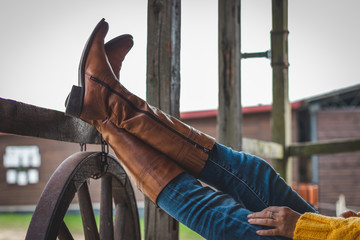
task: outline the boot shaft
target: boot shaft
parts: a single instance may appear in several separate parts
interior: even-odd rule
[[[164,187],[173,179],[184,171],[182,168],[166,156],[160,153],[124,130],[118,128],[110,121],[107,120],[103,122],[97,121],[95,125],[102,135],[104,139],[112,148],[128,174],[132,178],[136,185],[152,202],[156,204],[156,199]]]

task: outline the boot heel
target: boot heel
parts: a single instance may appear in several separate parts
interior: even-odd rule
[[[78,118],[80,117],[83,104],[84,90],[82,87],[73,85],[72,89],[66,100],[65,105],[66,107],[65,114],[68,115]]]

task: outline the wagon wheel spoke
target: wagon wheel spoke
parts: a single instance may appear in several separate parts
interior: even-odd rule
[[[131,202],[127,200],[130,196],[124,193],[124,189],[132,185],[128,179],[121,184],[117,181],[113,181],[112,189],[113,191],[113,196],[115,207],[115,211],[114,230],[115,240],[136,239],[140,239],[141,237],[137,231],[130,230],[138,224],[132,221],[132,215],[138,215],[137,208],[134,206],[135,202]]]
[[[126,219],[122,216],[122,213],[126,212],[127,208],[126,204],[120,203],[118,204],[116,204],[115,209],[115,224],[114,222],[115,227],[114,231],[116,238],[115,238],[116,240],[121,239],[122,236],[125,230],[125,223]]]
[[[113,220],[113,216],[112,195],[112,178],[110,175],[106,175],[101,178],[101,192],[100,213],[100,231],[101,239],[114,239]]]
[[[58,236],[59,240],[72,240],[74,239],[72,235],[66,225],[64,221],[63,221],[61,225],[60,224],[59,232]]]
[[[77,192],[78,196],[80,209],[83,225],[83,227],[85,239],[99,239],[99,235],[94,214],[89,191],[87,182],[84,182]]]

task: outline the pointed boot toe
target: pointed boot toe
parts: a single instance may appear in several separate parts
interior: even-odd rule
[[[94,84],[91,80],[92,77],[102,78],[115,77],[107,61],[104,44],[104,39],[108,30],[108,24],[103,18],[96,26],[90,36],[85,45],[80,61],[78,73],[78,86],[73,86],[71,91],[66,100],[66,108],[65,113],[68,115],[83,119],[84,120],[91,120],[106,119],[106,108],[103,101],[99,101],[98,93],[100,92],[93,88],[97,88],[97,84]],[[91,110],[88,109],[90,106]]]

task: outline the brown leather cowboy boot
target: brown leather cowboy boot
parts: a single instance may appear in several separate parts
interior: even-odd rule
[[[114,125],[125,130],[176,161],[183,166],[195,176],[199,174],[205,164],[209,152],[213,146],[215,141],[213,138],[187,125],[159,110],[149,105],[143,100],[132,94],[119,82],[108,64],[104,46],[104,38],[108,30],[108,25],[103,19],[95,28],[86,45],[80,62],[79,73],[79,86],[74,86],[67,102],[66,113],[81,118],[86,121],[109,119]]]
[[[138,188],[155,204],[158,196],[165,186],[178,175],[185,171],[173,161],[163,154],[154,149],[131,134],[122,129],[117,128],[111,121],[106,120],[104,121],[96,121],[95,126],[102,135],[105,141],[111,146],[122,165],[133,180]]]
[[[182,168],[166,156],[157,151],[127,132],[123,129],[119,129],[107,120],[104,121],[99,120],[91,122],[98,130],[113,149],[127,172],[134,181],[136,185],[155,205],[157,197],[163,188],[174,178],[184,171]],[[105,44],[105,51],[111,68],[118,80],[122,62],[126,55],[133,45],[132,35],[122,35],[115,38]]]

